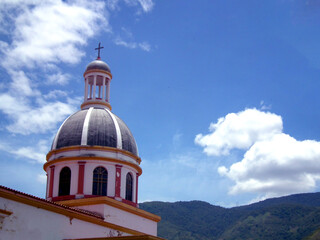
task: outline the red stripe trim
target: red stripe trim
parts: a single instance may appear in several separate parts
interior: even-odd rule
[[[118,165],[117,163],[116,168],[116,178],[115,182],[116,180],[115,185],[115,197],[120,197],[121,193],[121,171],[122,165]]]
[[[52,200],[54,202],[59,201],[70,200],[75,199],[75,195],[67,195],[65,196],[61,196],[53,197]]]
[[[79,167],[78,182],[78,194],[83,194],[84,182],[84,175],[85,163],[87,162],[82,161],[77,163],[79,164]]]
[[[136,176],[136,197],[135,202],[138,203],[138,179],[139,175],[137,173]]]
[[[51,198],[53,194],[53,190],[54,176],[54,172],[55,166],[53,165],[54,166],[50,166],[50,179],[49,190],[49,194],[48,198],[49,197]]]

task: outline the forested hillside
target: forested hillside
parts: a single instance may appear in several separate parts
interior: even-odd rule
[[[312,193],[308,194],[298,194],[285,197],[269,199],[261,202],[239,207],[229,208],[218,207],[205,202],[197,201],[168,203],[166,202],[148,202],[140,204],[140,208],[158,215],[162,217],[161,221],[158,225],[158,235],[169,240],[233,240],[242,239],[276,240],[286,239],[290,240],[313,239],[319,239],[320,217],[320,193]]]

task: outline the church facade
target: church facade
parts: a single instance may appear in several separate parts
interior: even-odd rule
[[[138,149],[134,137],[125,123],[113,113],[110,103],[110,84],[112,76],[109,66],[101,60],[99,52],[97,59],[88,64],[84,73],[84,99],[80,110],[67,118],[60,127],[54,139],[43,168],[47,174],[47,180],[46,199],[39,198],[4,187],[0,187],[0,239],[139,239],[157,239],[157,224],[160,220],[160,217],[138,208],[138,187],[139,177],[142,172],[140,165],[141,160],[138,154]]]

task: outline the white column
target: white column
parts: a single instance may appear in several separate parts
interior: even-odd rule
[[[105,101],[105,87],[106,89],[105,85],[106,79],[107,78],[103,77],[103,86],[102,84],[103,87],[102,100]]]
[[[85,90],[84,97],[84,101],[87,101],[88,95],[88,78],[85,78]]]
[[[96,97],[96,81],[97,75],[94,75],[93,91],[93,98],[95,101]]]
[[[107,87],[106,85],[107,89],[107,94],[106,98],[107,102],[110,102],[110,81],[111,80],[107,79]]]

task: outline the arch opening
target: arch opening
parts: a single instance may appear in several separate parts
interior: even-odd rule
[[[107,170],[103,167],[98,167],[94,169],[93,174],[93,179],[92,194],[94,195],[107,196],[107,190],[108,174]]]
[[[59,182],[59,196],[63,196],[70,195],[70,191],[71,177],[71,171],[69,167],[65,167],[60,171]]]
[[[132,173],[127,173],[126,178],[126,194],[125,199],[131,201],[133,201],[133,178],[131,174]]]

